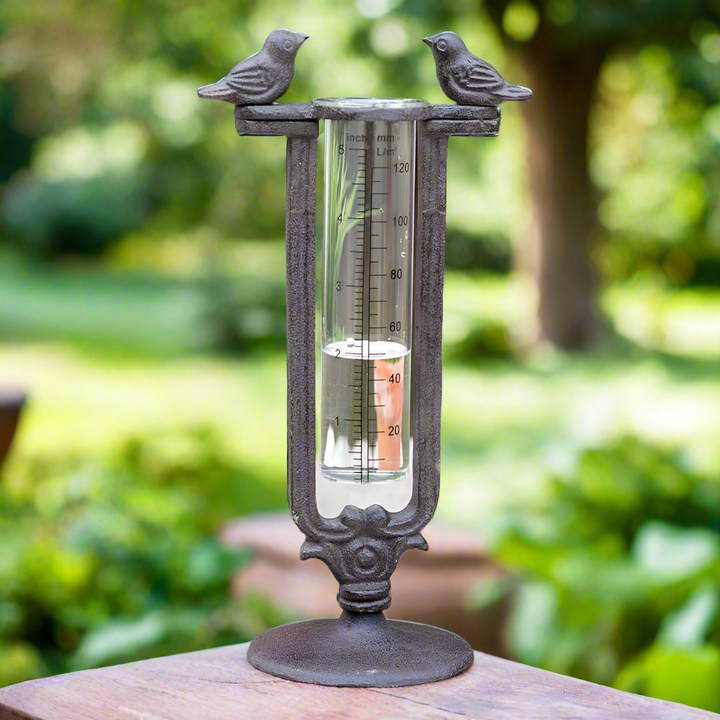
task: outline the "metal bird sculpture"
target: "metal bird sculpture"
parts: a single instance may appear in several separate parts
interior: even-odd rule
[[[508,83],[491,65],[470,53],[462,39],[454,32],[445,31],[422,40],[432,48],[439,83],[446,96],[461,105],[482,106],[496,106],[507,100],[530,100],[533,92],[528,88]]]
[[[310,36],[285,29],[278,29],[270,33],[260,51],[236,64],[224,78],[210,85],[204,86],[198,89],[198,96],[203,98],[224,100],[235,105],[263,105],[272,103],[285,94],[291,83],[294,73],[295,58],[299,48]]]

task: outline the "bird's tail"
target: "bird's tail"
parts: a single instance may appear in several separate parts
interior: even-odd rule
[[[235,91],[227,83],[226,78],[222,78],[222,79],[212,84],[200,87],[197,92],[198,96],[205,99],[217,99],[229,101],[233,100],[235,96]]]
[[[510,83],[506,83],[504,87],[500,88],[495,94],[504,100],[517,101],[526,101],[532,99],[532,90],[526,87]]]

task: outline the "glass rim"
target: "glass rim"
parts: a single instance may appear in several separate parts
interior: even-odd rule
[[[313,104],[322,107],[357,110],[366,109],[395,109],[418,108],[429,107],[429,102],[423,99],[409,98],[377,97],[325,97],[313,99]]]

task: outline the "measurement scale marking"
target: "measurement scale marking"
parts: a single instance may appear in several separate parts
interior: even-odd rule
[[[363,147],[346,147],[346,151],[353,151],[354,177],[348,177],[354,187],[345,218],[354,224],[340,232],[348,234],[345,252],[354,255],[354,269],[348,256],[351,283],[342,282],[338,289],[353,288],[354,294],[347,298],[352,316],[346,317],[353,334],[344,345],[343,355],[351,364],[350,372],[351,384],[346,385],[352,400],[350,412],[342,412],[352,448],[348,450],[348,470],[360,483],[368,483],[380,468],[378,463],[385,461],[385,457],[379,457],[379,435],[397,434],[385,426],[388,420],[377,413],[387,405],[379,401],[387,399],[375,388],[378,383],[389,381],[387,377],[375,377],[382,359],[395,359],[392,338],[386,337],[390,319],[399,323],[396,317],[386,318],[379,308],[373,308],[371,303],[389,303],[386,293],[390,290],[386,280],[379,286],[373,285],[373,278],[387,278],[390,273],[387,255],[379,261],[373,253],[388,251],[389,231],[381,226],[390,224],[388,200],[391,192],[390,158],[387,165],[373,166],[373,161],[384,155],[394,155],[398,150],[385,148],[385,142],[394,139],[389,135],[377,135],[381,130],[368,123],[363,134],[351,138],[363,142]],[[375,170],[383,172],[381,178],[374,178]],[[381,325],[372,325],[373,319],[380,321]]]

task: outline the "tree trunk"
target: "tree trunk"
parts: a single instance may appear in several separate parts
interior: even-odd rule
[[[538,338],[565,350],[584,350],[600,337],[603,325],[598,308],[598,279],[592,256],[593,243],[597,234],[597,199],[588,172],[588,120],[600,70],[605,54],[604,48],[583,46],[575,51],[564,52],[549,38],[547,27],[542,23],[535,36],[528,42],[512,48],[522,64],[529,85],[533,91],[533,99],[523,107],[525,124],[527,129],[530,191],[533,208],[533,222],[529,238],[530,266],[536,283],[539,301],[538,314]]]

